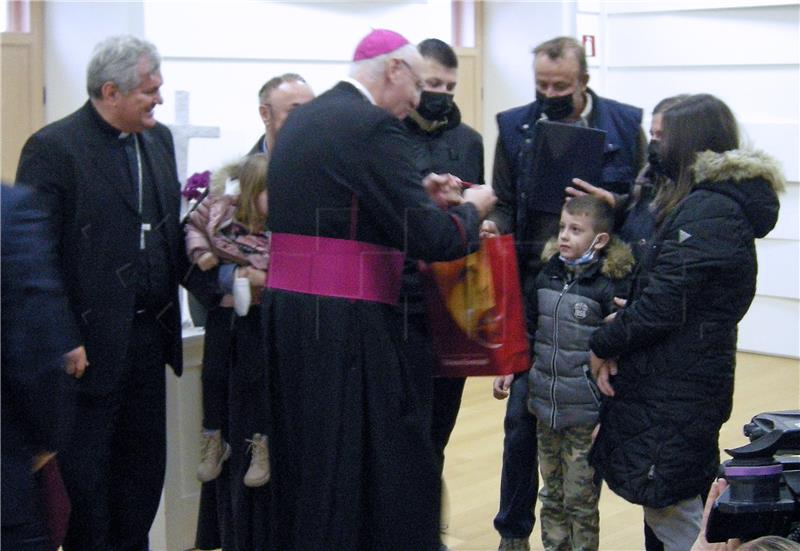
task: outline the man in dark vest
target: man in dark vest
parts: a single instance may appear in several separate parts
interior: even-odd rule
[[[542,119],[600,129],[607,132],[602,167],[602,181],[591,183],[615,193],[627,193],[644,161],[647,140],[641,127],[642,109],[598,96],[588,86],[589,76],[584,49],[575,39],[559,37],[542,43],[533,50],[536,101],[497,114],[499,133],[496,147],[492,185],[498,198],[496,209],[490,217],[499,233],[513,233],[517,242],[523,288],[533,283],[541,265],[540,254],[546,241],[558,234],[559,212],[547,212],[538,207],[531,169],[536,122]],[[536,446],[536,419],[526,409],[527,373],[523,372],[515,377],[498,377],[494,384],[495,397],[509,397],[506,415],[500,507],[493,524],[501,536],[500,550],[529,550],[528,540],[533,527],[538,481]],[[527,328],[532,335],[536,328]]]
[[[160,57],[153,44],[130,36],[116,36],[103,41],[95,48],[87,72],[88,101],[76,112],[39,130],[28,139],[22,151],[16,180],[36,187],[43,194],[42,206],[54,224],[60,268],[72,316],[62,328],[75,350],[68,359],[68,369],[80,377],[74,434],[58,456],[73,508],[64,551],[148,550],[148,533],[158,507],[164,479],[166,458],[165,363],[179,375],[182,368],[182,346],[178,286],[188,269],[182,230],[179,225],[180,191],[171,132],[154,118],[154,108],[162,103]],[[191,288],[200,297],[206,296],[198,288]]]

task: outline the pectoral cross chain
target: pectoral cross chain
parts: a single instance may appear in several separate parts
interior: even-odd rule
[[[138,197],[138,207],[139,215],[143,216],[143,180],[141,154],[138,140],[138,136],[134,133],[134,139],[137,163]],[[152,230],[151,224],[142,222],[140,232],[140,250],[145,250],[146,247],[145,232]]]
[[[150,223],[143,223],[141,224],[140,237],[140,250],[144,250],[145,248],[145,232],[151,231],[152,228]]]

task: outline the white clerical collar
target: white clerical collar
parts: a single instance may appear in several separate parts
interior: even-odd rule
[[[360,92],[374,105],[377,105],[372,95],[364,85],[360,82],[350,77],[348,77],[342,80],[352,85]]]

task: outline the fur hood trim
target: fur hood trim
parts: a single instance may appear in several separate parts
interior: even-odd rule
[[[762,151],[738,149],[719,153],[711,151],[705,151],[697,154],[696,162],[692,168],[695,182],[718,182],[731,181],[738,182],[760,178],[766,180],[775,192],[779,193],[785,190],[786,182],[779,162]]]
[[[211,176],[209,193],[210,195],[219,196],[224,194],[226,182],[229,178],[234,179],[238,178],[240,160],[227,163],[218,169],[213,171]]]
[[[625,278],[632,272],[635,263],[635,259],[629,246],[617,237],[612,235],[611,240],[602,254],[602,261],[601,273],[611,279],[618,280]],[[546,244],[542,252],[541,257],[545,262],[549,261],[552,257],[558,255],[558,238],[551,238]]]

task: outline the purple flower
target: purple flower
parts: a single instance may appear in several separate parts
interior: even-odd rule
[[[188,200],[195,200],[200,198],[205,190],[209,187],[211,172],[207,170],[201,173],[195,173],[188,178],[182,190],[182,195]]]

